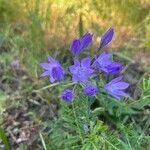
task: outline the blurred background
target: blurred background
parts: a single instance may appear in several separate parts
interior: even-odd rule
[[[104,31],[110,27],[113,27],[115,30],[115,36],[112,42],[109,46],[113,51],[120,52],[122,56],[130,57],[131,58],[139,63],[140,62],[143,66],[147,68],[150,63],[150,0],[83,0],[79,1],[71,0],[14,0],[10,2],[10,0],[0,0],[0,51],[1,57],[9,57],[4,54],[9,53],[11,57],[15,57],[17,59],[29,70],[31,75],[35,76],[37,74],[37,70],[39,62],[43,59],[45,59],[47,54],[52,54],[56,56],[60,53],[65,54],[65,49],[68,52],[70,41],[75,37],[81,36],[84,32],[89,31],[94,33],[93,45],[90,48],[93,53],[95,48],[98,46],[99,38],[104,32]]]

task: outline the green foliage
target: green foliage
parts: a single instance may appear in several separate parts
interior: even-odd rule
[[[8,97],[4,92],[0,90],[0,113],[1,115],[4,110],[5,112],[5,107],[6,101]]]
[[[79,33],[80,37],[84,34],[84,30],[83,23],[82,14],[80,14],[79,23]]]
[[[56,118],[52,121],[49,122],[45,125],[47,133],[43,131],[43,135],[42,139],[45,143],[45,147],[53,149],[76,150],[80,149],[83,150],[96,150],[100,149],[121,150],[121,149],[126,150],[146,150],[150,146],[150,142],[149,137],[146,133],[150,124],[148,117],[146,125],[143,127],[142,123],[137,123],[137,117],[141,118],[140,114],[142,111],[141,107],[143,108],[149,105],[149,102],[144,98],[146,92],[149,88],[149,79],[143,79],[142,87],[143,89],[143,93],[141,97],[137,102],[129,99],[121,101],[118,101],[111,97],[106,94],[101,88],[103,84],[102,81],[98,81],[97,83],[99,91],[96,97],[87,97],[82,94],[82,88],[77,94],[76,88],[78,92],[81,87],[75,85],[74,90],[76,96],[72,103],[61,102],[60,108],[58,114],[58,118]]]
[[[11,150],[10,147],[10,146],[9,142],[5,133],[5,130],[1,128],[0,129],[0,141],[2,141],[5,146],[5,149],[7,150]]]

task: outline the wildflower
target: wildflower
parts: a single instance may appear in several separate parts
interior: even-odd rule
[[[85,90],[83,90],[86,95],[90,96],[94,96],[96,94],[97,90],[95,86],[91,85],[87,85],[84,89]]]
[[[95,71],[91,69],[90,66],[91,61],[90,58],[86,57],[88,58],[83,58],[80,64],[79,60],[74,60],[74,65],[70,66],[69,69],[72,74],[72,79],[73,81],[77,81],[86,82],[88,78],[88,77]]]
[[[61,99],[64,101],[68,102],[72,101],[73,97],[73,95],[72,91],[73,90],[68,89],[64,90],[61,94]]]
[[[120,81],[122,80],[122,77],[118,77],[114,79],[104,86],[104,90],[108,91],[106,92],[108,93],[114,97],[119,100],[121,99],[121,97],[125,96],[125,97],[129,96],[122,90],[126,90],[124,89],[128,88],[129,84],[125,82]]]
[[[93,34],[92,34],[88,32],[87,32],[80,38],[81,44],[81,50],[84,49],[88,47],[92,40]]]
[[[93,34],[92,34],[88,32],[86,32],[81,38],[75,39],[73,40],[70,46],[70,49],[73,55],[77,55],[81,50],[87,48],[91,42],[92,40]]]
[[[48,76],[50,80],[51,84],[52,83],[55,81],[61,80],[63,78],[64,74],[64,70],[60,64],[59,63],[59,62],[54,59],[50,56],[48,56],[48,63],[42,63],[40,64],[42,68],[46,70],[41,76],[43,77]]]
[[[19,69],[19,61],[15,59],[16,60],[12,60],[10,64],[13,70],[15,70]]]
[[[99,46],[99,50],[106,46],[112,39],[114,34],[114,32],[113,28],[109,28],[103,35],[101,38],[100,45]]]
[[[70,48],[73,55],[76,55],[80,52],[81,48],[80,40],[78,39],[74,39],[71,44]]]
[[[108,53],[104,52],[97,58],[96,59],[93,64],[93,66],[94,66],[99,69],[102,70],[108,74],[112,74],[117,73],[121,70],[121,64],[117,62],[113,62],[112,59],[112,54],[110,53],[106,54]]]

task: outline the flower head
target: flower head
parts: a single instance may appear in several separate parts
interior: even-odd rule
[[[87,85],[83,90],[84,93],[89,96],[94,96],[96,94],[97,90],[95,86],[91,85]]]
[[[42,63],[40,64],[43,69],[45,69],[45,71],[41,76],[43,77],[48,76],[50,80],[51,84],[52,83],[55,81],[61,80],[63,78],[64,74],[64,70],[60,64],[59,63],[59,62],[54,59],[50,56],[48,56],[48,63]]]
[[[73,90],[68,89],[64,90],[61,94],[61,99],[64,101],[68,102],[72,101],[73,97],[73,95],[72,91]]]
[[[15,60],[17,59],[13,60],[10,64],[12,68],[12,69],[16,70],[19,69],[19,60]]]
[[[110,53],[106,54],[108,53],[104,52],[97,58],[96,59],[93,64],[93,66],[94,66],[99,69],[102,70],[108,74],[112,74],[117,73],[121,70],[121,64],[117,62],[113,62],[112,59],[112,54]]]
[[[70,66],[69,69],[72,75],[72,79],[73,81],[77,81],[86,82],[88,78],[88,77],[95,71],[91,69],[90,66],[91,61],[90,58],[86,57],[88,58],[83,58],[80,64],[79,60],[74,60],[74,65]]]
[[[104,90],[108,91],[106,92],[108,93],[114,97],[119,100],[122,99],[120,98],[124,96],[125,97],[129,96],[123,91],[128,88],[129,84],[120,80],[122,80],[122,77],[118,77],[114,79],[104,86]]]
[[[112,39],[114,34],[114,32],[113,28],[109,28],[103,35],[101,38],[100,45],[99,46],[99,50],[106,46]]]
[[[73,55],[77,55],[81,50],[87,48],[91,42],[92,40],[93,34],[92,34],[88,32],[87,32],[80,38],[74,39],[71,44],[70,47],[70,49]]]
[[[87,48],[91,42],[92,40],[93,34],[92,34],[88,32],[87,32],[80,38],[81,46],[81,50]]]

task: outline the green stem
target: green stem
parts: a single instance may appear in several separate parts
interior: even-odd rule
[[[74,113],[75,122],[77,126],[80,138],[83,144],[83,138],[81,133],[80,128],[78,124],[78,122],[75,110],[74,101],[72,101],[73,115]]]
[[[78,82],[72,82],[67,84],[62,82],[56,82],[58,83],[51,84],[40,89],[36,90],[33,91],[36,92],[37,92],[48,89],[49,88],[54,87],[61,84],[66,84],[61,86],[70,86],[76,84]]]
[[[60,83],[59,82],[57,83],[51,84],[40,89],[36,90],[34,90],[34,92],[38,92],[52,87],[59,85]]]
[[[104,138],[105,141],[114,148],[114,149],[119,150],[119,149],[106,139]]]
[[[92,141],[91,143],[93,146],[94,150],[98,150],[94,143]]]

